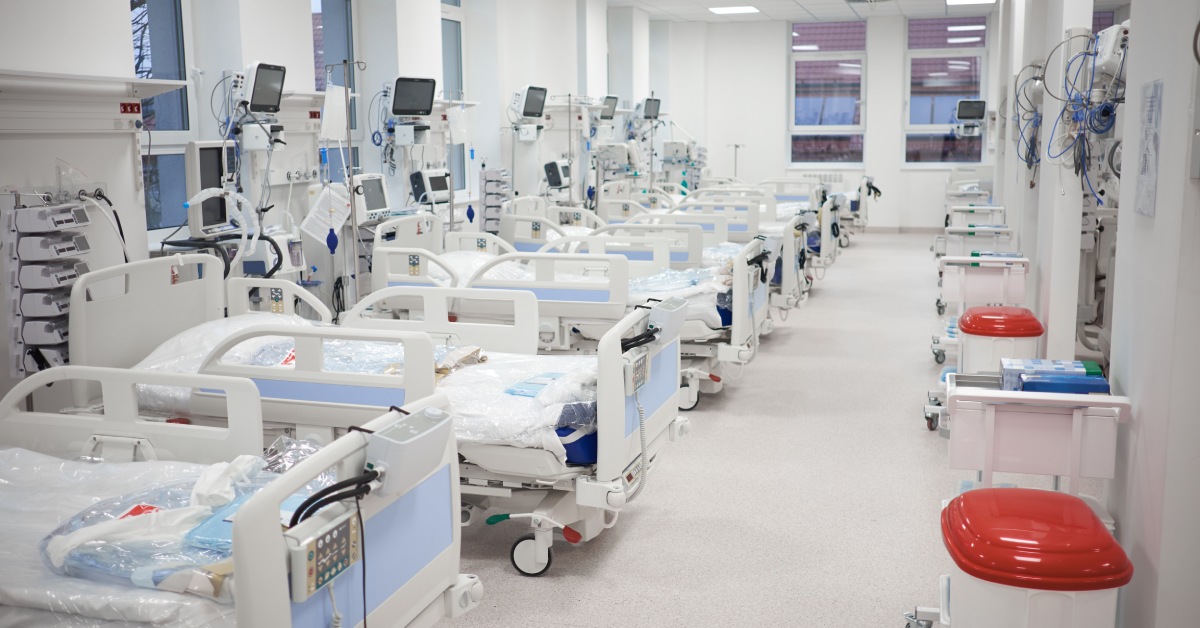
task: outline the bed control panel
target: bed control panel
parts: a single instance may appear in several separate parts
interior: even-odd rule
[[[445,445],[451,437],[451,414],[434,406],[420,411],[400,416],[393,424],[370,435],[367,446],[366,469],[379,471],[382,475],[382,485],[376,491],[383,495],[401,495],[433,471],[443,457]]]
[[[319,590],[329,584],[338,576],[361,559],[361,544],[359,536],[359,517],[357,511],[349,510],[326,522],[315,516],[304,523],[314,522],[314,529],[302,524],[286,533],[289,546],[289,560],[291,572],[291,592],[293,602],[303,602]],[[300,529],[304,539],[297,538],[298,534],[292,534]]]
[[[624,370],[626,395],[633,394],[641,389],[647,382],[649,378],[649,350],[644,347],[637,347],[626,352],[624,356]]]

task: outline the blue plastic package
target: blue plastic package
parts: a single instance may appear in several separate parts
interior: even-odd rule
[[[1073,394],[1110,394],[1110,385],[1103,377],[1092,375],[1083,376],[1075,375],[1048,375],[1022,374],[1020,378],[1023,391],[1030,392],[1062,393]]]

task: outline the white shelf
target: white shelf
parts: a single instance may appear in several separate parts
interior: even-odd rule
[[[47,73],[0,69],[0,94],[17,94],[51,96],[95,96],[116,99],[135,98],[140,100],[185,87],[188,82],[179,80],[142,79],[128,77],[109,77],[52,73]]]

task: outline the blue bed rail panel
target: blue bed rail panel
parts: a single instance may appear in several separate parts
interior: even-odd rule
[[[405,401],[405,392],[404,388],[391,386],[383,387],[320,383],[314,382],[260,378],[251,378],[259,390],[261,398],[268,399],[326,403],[336,403],[349,405],[386,407],[403,405]],[[203,393],[220,394],[224,392],[216,389],[200,389]]]
[[[454,517],[460,505],[451,501],[451,470],[447,465],[440,468],[414,488],[365,522],[365,536],[363,546],[367,564],[366,605],[373,611],[395,592],[406,584],[453,543],[453,526],[459,525]],[[354,626],[363,620],[363,595],[362,560],[345,571],[333,581],[334,593],[345,626]],[[328,592],[321,590],[304,602],[291,604],[292,624],[293,628],[327,628],[332,614]]]
[[[637,394],[637,398],[633,395],[627,395],[625,401],[625,436],[627,437],[639,429],[639,415],[636,403],[640,400],[647,419],[666,404],[677,404],[677,395],[680,377],[679,370],[679,341],[675,340],[651,358],[649,379]]]

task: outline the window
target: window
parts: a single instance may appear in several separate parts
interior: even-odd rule
[[[185,80],[185,73],[182,10],[180,0],[131,0],[131,15],[135,77],[147,79]],[[187,93],[186,88],[168,92],[143,100],[143,122],[149,130],[173,131],[189,130]]]
[[[792,163],[827,163],[832,162],[861,163],[863,159],[863,138],[862,99],[865,62],[866,22],[847,22],[843,23],[793,24],[792,55],[794,74],[793,88],[792,137]]]
[[[193,95],[185,87],[142,100],[143,128],[141,138],[143,185],[147,230],[175,229],[186,223],[184,147],[198,137],[192,127],[190,113],[197,110]],[[186,70],[189,50],[186,36],[190,12],[190,0],[130,0],[131,32],[134,56],[132,60],[135,76],[143,79],[182,80],[187,79]]]
[[[908,113],[906,121],[906,163],[949,163],[982,161],[983,137],[964,137],[956,134],[956,108],[959,100],[981,98],[984,56],[987,36],[987,17],[908,20]]]
[[[443,98],[449,100],[464,98],[463,86],[462,51],[462,24],[460,20],[443,18],[441,22],[442,30]],[[448,165],[456,191],[468,189],[465,160],[465,145],[460,141],[464,138],[454,138],[458,143],[451,145],[447,159]],[[449,2],[443,0],[443,4],[459,6],[458,2]]]
[[[1098,33],[1103,30],[1112,26],[1115,24],[1115,14],[1111,11],[1105,12],[1094,12],[1092,28],[1093,33]]]
[[[347,85],[342,64],[343,60],[355,61],[352,45],[353,37],[350,0],[311,0],[314,50],[315,91],[324,92],[328,81],[335,85]],[[350,114],[351,129],[357,129],[357,107],[352,107]],[[355,73],[350,73],[349,89],[354,90]],[[326,64],[334,66],[327,71]]]

